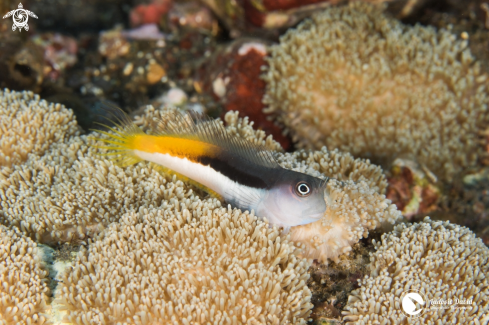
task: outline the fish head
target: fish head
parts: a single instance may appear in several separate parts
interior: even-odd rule
[[[268,219],[271,224],[285,227],[289,227],[307,224],[320,220],[326,212],[327,206],[325,199],[325,192],[327,180],[325,180],[302,173],[288,170],[284,170],[280,178],[275,181],[268,191],[267,194],[260,203],[257,212]]]

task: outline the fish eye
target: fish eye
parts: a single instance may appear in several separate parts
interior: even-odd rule
[[[311,193],[311,189],[309,185],[305,182],[299,182],[296,186],[296,192],[299,196],[303,196],[303,197],[307,196]]]

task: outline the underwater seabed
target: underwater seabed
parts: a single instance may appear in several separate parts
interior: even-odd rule
[[[424,323],[489,324],[489,202],[488,21],[489,7],[482,0],[388,1],[230,1],[226,0],[64,1],[32,0],[24,3],[0,2],[1,16],[13,12],[0,23],[0,324],[385,324]],[[119,106],[139,129],[150,135],[178,114],[192,111],[210,116],[221,133],[267,152],[280,167],[313,176],[323,183],[326,211],[319,220],[282,230],[254,211],[240,210],[193,181],[147,162],[121,166],[102,145],[122,132],[102,127],[113,119],[109,106]],[[26,16],[29,30],[11,27]]]

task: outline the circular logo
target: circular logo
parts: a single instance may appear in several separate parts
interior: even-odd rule
[[[28,17],[27,13],[20,9],[17,9],[14,15],[13,16],[14,23],[18,26],[22,26],[26,25],[27,21],[28,21]]]
[[[420,316],[425,308],[427,299],[419,291],[411,290],[403,295],[402,300],[402,309],[405,314],[409,316],[413,316],[415,317]]]

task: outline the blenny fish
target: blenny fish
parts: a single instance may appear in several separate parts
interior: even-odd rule
[[[240,137],[229,134],[220,121],[194,113],[184,113],[173,112],[158,123],[157,130],[151,134],[146,134],[126,115],[116,118],[115,127],[107,127],[113,132],[97,131],[108,136],[96,139],[105,143],[101,148],[110,150],[107,155],[121,166],[127,166],[142,161],[148,161],[185,178],[209,193],[219,197],[228,203],[242,210],[253,210],[258,217],[266,217],[270,224],[288,229],[293,226],[302,225],[319,220],[326,211],[325,190],[327,181],[322,179],[281,167],[273,157],[272,152],[260,145],[254,144]]]

